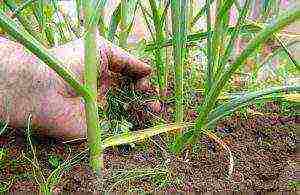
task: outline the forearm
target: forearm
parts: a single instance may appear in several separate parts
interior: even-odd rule
[[[8,40],[0,39],[0,119],[8,121],[10,126],[17,127],[26,127],[29,115],[32,115],[32,125],[40,130],[36,133],[57,137],[61,137],[67,139],[81,137],[85,136],[84,110],[82,99],[73,94],[68,86],[57,74],[29,52],[25,50],[22,46]]]
[[[34,56],[28,52],[20,45],[7,40],[1,40],[0,51],[0,96],[1,100],[0,102],[1,112],[0,114],[1,118],[9,118],[10,122],[18,126],[24,125],[24,120],[28,117],[29,113],[33,114],[40,111],[41,101],[44,95],[52,95],[49,93],[55,93],[55,91],[59,91],[58,87],[61,87],[59,79],[53,75],[56,74],[49,69],[46,65],[42,63]]]

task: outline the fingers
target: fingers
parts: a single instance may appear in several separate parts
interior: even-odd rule
[[[97,44],[99,55],[99,60],[103,61],[107,60],[109,65],[108,67],[110,71],[134,78],[135,79],[140,79],[148,76],[151,72],[151,67],[145,63],[130,54],[124,50],[115,45],[114,45],[102,37],[97,35]],[[84,46],[83,39],[79,39],[58,47],[50,50],[60,59],[67,64],[63,65],[71,69],[76,69],[72,66],[69,65],[74,63],[77,67],[76,72],[83,74],[84,60]]]
[[[115,73],[119,73],[123,75],[131,77],[136,80],[146,77],[151,74],[151,67],[145,63],[131,55],[124,50],[112,44],[101,36],[97,36],[97,43],[99,56],[97,56],[101,62],[101,68],[100,72],[101,82],[101,95],[106,94],[109,84],[109,75],[108,70],[109,70]],[[79,79],[83,81],[84,69],[84,47],[83,40],[79,39],[68,43],[59,47],[51,49],[51,52],[59,59],[65,64],[62,65],[71,70]]]
[[[145,63],[138,59],[119,47],[114,45],[106,40],[102,37],[98,36],[97,39],[99,50],[103,50],[107,52],[109,63],[109,68],[112,72],[119,73],[123,75],[131,77],[135,79],[140,79],[146,77],[151,74],[151,67]]]
[[[142,78],[144,79],[139,79],[135,84],[135,90],[139,91],[143,93],[149,93],[147,94],[157,95],[159,93],[159,89],[158,88],[151,84],[150,80],[146,78]]]

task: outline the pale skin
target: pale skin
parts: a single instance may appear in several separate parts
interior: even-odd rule
[[[32,120],[32,125],[36,133],[39,134],[68,140],[86,137],[86,132],[85,115],[83,98],[78,96],[57,74],[21,45],[15,42],[0,37],[0,120],[4,121],[8,121],[10,126],[15,127],[25,127],[31,114]],[[151,73],[151,68],[146,64],[132,56],[123,50],[109,43],[101,37],[97,37],[97,44],[99,56],[97,56],[102,63],[102,68],[97,71],[101,74],[101,98],[108,89],[109,75],[107,69],[113,72],[129,76],[139,81],[141,81]],[[84,79],[84,52],[83,41],[80,39],[50,50],[53,55],[64,63],[61,65],[71,70],[82,83]]]

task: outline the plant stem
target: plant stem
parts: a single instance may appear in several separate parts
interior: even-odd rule
[[[98,175],[103,167],[103,155],[101,147],[101,134],[99,126],[99,119],[97,103],[97,79],[98,73],[97,52],[96,41],[97,25],[96,21],[89,20],[94,16],[93,7],[93,0],[86,0],[83,4],[85,16],[85,28],[86,34],[84,38],[84,45],[85,53],[84,57],[85,67],[85,84],[86,88],[90,91],[91,96],[87,97],[84,97],[85,101],[86,122],[87,126],[88,141],[89,145],[90,153],[90,166]]]
[[[223,44],[222,42],[224,38],[224,33],[226,25],[227,26],[229,11],[231,7],[234,2],[234,0],[229,0],[225,1],[221,0],[217,0],[217,10],[215,19],[216,19],[214,27],[214,29],[212,37],[212,47],[211,51],[212,57],[212,75],[216,76],[215,75],[215,72],[218,65],[219,59],[223,53]],[[214,77],[210,79],[212,80],[213,83],[216,79],[215,77]]]
[[[186,34],[187,24],[186,20],[187,16],[187,1],[185,0],[171,0],[172,21],[173,43],[173,54],[175,66],[175,88],[176,108],[175,119],[177,123],[179,123],[183,121],[184,114],[183,101],[183,68],[185,60],[185,51],[187,32]]]
[[[187,20],[189,21],[188,24],[188,32],[191,32],[192,31],[192,27],[191,23],[193,18],[194,10],[194,0],[189,0],[189,5],[188,16]]]
[[[190,18],[191,22],[190,23],[190,28],[193,28],[194,26],[199,20],[205,12],[207,8],[207,6],[210,6],[213,2],[215,0],[210,0],[207,2],[206,0],[206,3],[198,12],[193,18]]]
[[[165,65],[163,61],[163,48],[158,48],[154,51],[155,57],[155,62],[157,69],[157,77],[159,85],[160,91],[160,95],[162,96],[165,89],[166,83],[166,79],[165,81],[166,76]],[[155,40],[156,44],[160,44],[164,39],[163,22],[164,21],[161,17],[158,11],[158,9],[155,0],[149,0],[150,5],[152,13],[154,26],[155,28]]]

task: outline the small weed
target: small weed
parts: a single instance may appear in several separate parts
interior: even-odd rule
[[[51,165],[54,169],[58,168],[60,164],[61,165],[63,163],[63,159],[60,157],[56,155],[48,155],[48,160]]]
[[[196,159],[202,151],[203,149],[203,145],[200,143],[195,143],[197,144],[193,144],[192,147],[192,154]]]
[[[157,174],[151,177],[152,184],[153,183],[154,183],[156,187],[157,185],[159,189],[163,189],[167,188],[172,185],[172,181],[171,178],[168,177],[167,174],[161,173],[162,174]]]
[[[139,180],[140,181],[144,179],[148,179],[150,176],[150,180],[152,180],[154,178],[166,178],[167,174],[168,174],[168,170],[164,168],[157,168],[151,169],[147,168],[145,169],[139,169],[123,170],[115,171],[112,175],[111,179],[113,184],[109,186],[108,187],[106,191],[113,191],[115,187],[119,185],[123,185],[127,183],[127,182]],[[161,181],[163,180],[158,180]]]
[[[36,150],[33,144],[32,143],[30,135],[31,135],[30,132],[31,114],[28,119],[27,130],[27,136],[30,148],[33,155],[32,159],[26,156],[26,154],[23,154],[24,158],[32,164],[33,175],[36,181],[40,188],[40,192],[47,194],[51,192],[54,187],[58,184],[61,179],[63,173],[79,162],[81,160],[82,160],[87,153],[88,149],[63,162],[60,162],[60,160],[57,156],[53,156],[49,158],[48,159],[51,165],[53,165],[55,168],[46,179],[45,175],[42,169],[39,164],[39,162],[36,155]]]
[[[10,165],[11,162],[8,158],[8,152],[6,148],[0,148],[0,172],[4,171],[5,168]],[[13,184],[14,182],[15,176],[11,176],[13,177],[6,178],[6,180],[0,182],[0,193],[5,192],[7,192]],[[0,178],[3,179],[5,178]]]
[[[8,126],[8,122],[5,122],[0,120],[0,136],[4,134],[6,131]]]
[[[288,183],[288,188],[293,191],[295,191],[300,188],[300,181],[299,180],[297,181],[293,180],[289,180]]]
[[[3,148],[0,148],[0,162],[4,161],[4,160],[7,156],[7,149]]]
[[[1,182],[0,185],[0,193],[4,192],[8,192],[9,188],[10,189],[14,182],[14,177],[12,177],[8,179],[8,182],[6,181]]]
[[[171,174],[169,173],[167,174],[158,174],[151,177],[151,181],[156,185],[158,189],[167,189],[173,186],[179,186],[183,184],[183,178],[176,176],[177,177],[171,176]]]

